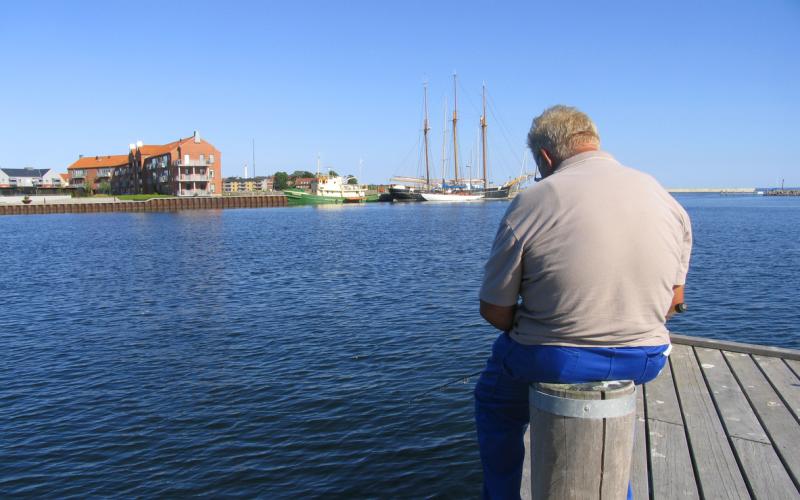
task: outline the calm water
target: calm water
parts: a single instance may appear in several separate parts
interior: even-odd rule
[[[103,214],[1,217],[3,361],[0,365],[0,494],[60,497],[208,495],[254,497],[477,497],[481,476],[472,420],[471,379],[409,404],[418,393],[480,369],[495,335],[477,314],[477,295],[483,263],[506,202],[449,206],[432,204],[286,208],[142,214]],[[695,247],[687,292],[690,312],[672,322],[671,329],[680,333],[800,348],[800,199],[749,197],[686,196],[679,198],[694,219]]]

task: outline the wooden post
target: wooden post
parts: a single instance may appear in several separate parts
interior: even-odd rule
[[[636,408],[635,387],[631,381],[613,381],[581,384],[532,384],[529,391],[531,444],[530,453],[530,499],[604,499],[614,500],[626,497],[629,479]]]

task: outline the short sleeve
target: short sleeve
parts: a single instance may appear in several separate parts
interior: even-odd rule
[[[688,215],[681,206],[681,217],[683,224],[683,238],[681,250],[681,258],[678,272],[676,276],[674,285],[685,285],[686,279],[688,273],[692,246],[692,233],[691,222]]]
[[[485,302],[500,306],[512,306],[516,304],[519,296],[522,273],[522,262],[523,246],[505,220],[502,220],[494,241],[490,256],[485,265],[483,282],[480,292],[480,299]]]

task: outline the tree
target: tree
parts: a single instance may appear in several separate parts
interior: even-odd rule
[[[347,182],[347,184],[352,185],[357,185],[358,183],[358,179],[354,177],[350,177]]]
[[[276,190],[282,190],[288,187],[289,176],[286,172],[280,171],[274,174],[273,187]]]
[[[329,170],[329,176],[332,177],[338,177],[339,175],[336,171],[332,170]]]
[[[303,171],[295,170],[289,177],[293,179],[299,177],[307,178],[314,177],[316,175],[312,173],[307,171]]]
[[[111,194],[111,185],[108,181],[103,181],[99,183],[98,188],[98,192],[102,194],[107,194],[105,195]]]

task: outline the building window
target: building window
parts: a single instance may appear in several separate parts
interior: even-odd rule
[[[215,161],[215,156],[214,154],[210,154],[209,157],[209,163],[213,164]]]
[[[190,162],[190,155],[186,154],[185,156],[184,154],[184,163],[187,164]]]
[[[199,160],[201,164],[205,161],[205,157],[204,154],[200,154],[199,156]]]
[[[213,179],[214,177],[214,171],[213,169],[209,169],[208,171],[208,175],[210,179]]]
[[[215,192],[215,186],[212,182],[212,184],[210,184],[210,192]]]

